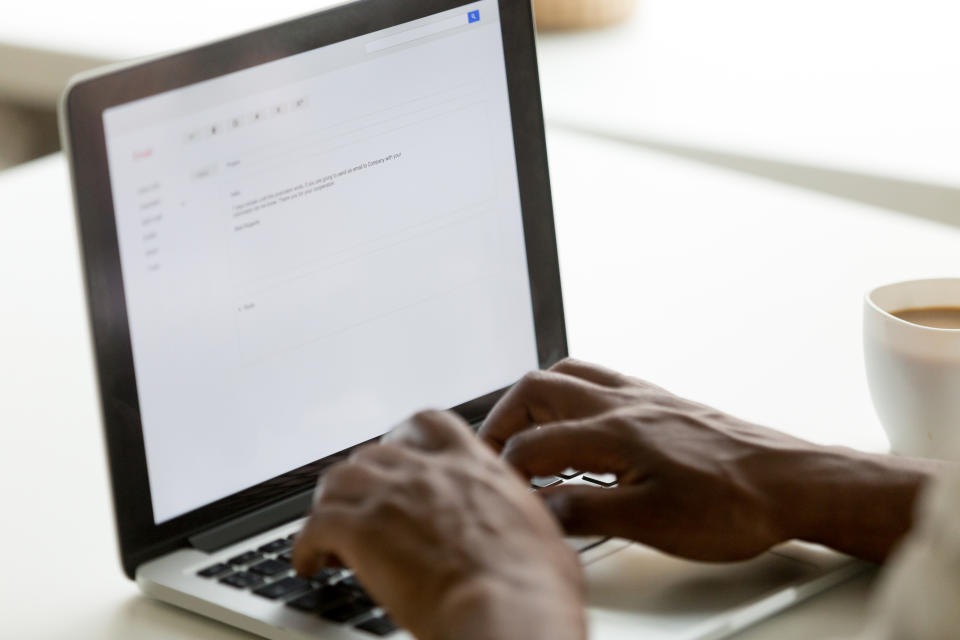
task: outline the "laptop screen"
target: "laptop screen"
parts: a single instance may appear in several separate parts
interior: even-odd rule
[[[154,521],[160,523],[378,435],[417,409],[455,406],[507,385],[539,365],[497,3],[486,0],[105,110],[103,121]]]

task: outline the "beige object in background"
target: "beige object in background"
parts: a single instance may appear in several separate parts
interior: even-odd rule
[[[46,112],[0,101],[0,170],[58,150],[58,141],[55,115],[51,112]]]
[[[636,0],[533,0],[534,11],[538,30],[555,30],[602,27],[620,22],[631,16],[636,4]]]

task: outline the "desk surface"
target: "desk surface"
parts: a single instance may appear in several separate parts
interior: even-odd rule
[[[860,359],[860,295],[869,285],[898,279],[954,273],[960,230],[584,137],[553,132],[550,145],[558,234],[572,354],[608,364],[746,417],[816,440],[879,450],[886,442],[870,409]],[[55,156],[0,174],[0,285],[2,289],[0,347],[4,362],[0,370],[0,424],[5,425],[0,457],[0,501],[7,513],[0,541],[7,554],[2,589],[5,631],[18,638],[233,638],[242,635],[232,629],[143,598],[121,574],[115,554],[106,473],[97,418],[66,172],[62,157]],[[870,576],[833,590],[741,634],[739,638],[803,638],[842,635],[859,624]]]
[[[622,27],[581,33],[545,34],[539,44],[545,110],[548,119],[627,136],[705,147],[768,158],[956,186],[960,184],[960,109],[960,39],[955,37],[960,5],[944,0],[809,0],[785,2],[762,0],[638,0],[638,14]],[[83,3],[58,3],[54,13],[47,2],[19,3],[16,11],[0,22],[0,61],[0,92],[51,105],[70,72],[99,62],[126,59],[189,46],[322,8],[334,0],[279,0],[227,8],[212,0],[173,0],[150,6],[114,0],[89,0]]]

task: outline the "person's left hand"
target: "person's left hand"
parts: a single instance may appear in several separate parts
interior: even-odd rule
[[[545,371],[532,371],[511,388],[490,412],[478,435],[527,477],[555,474],[569,468],[617,475],[617,488],[562,483],[539,492],[569,535],[600,535],[631,539],[681,557],[704,561],[737,561],[755,556],[777,544],[797,537],[871,560],[882,561],[909,531],[916,494],[943,463],[927,460],[869,454],[840,447],[824,447],[744,420],[671,393],[655,385],[587,362],[567,358]]]
[[[296,540],[292,561],[300,575],[312,575],[331,554],[354,570],[359,580],[397,622],[422,640],[445,638],[548,638],[558,640],[586,638],[581,570],[578,558],[562,539],[560,529],[539,498],[530,493],[528,485],[473,434],[463,420],[451,413],[432,411],[419,413],[375,444],[359,450],[351,459],[330,469],[321,480],[313,512]]]

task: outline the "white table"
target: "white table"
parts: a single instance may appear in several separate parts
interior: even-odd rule
[[[960,231],[946,227],[584,137],[554,131],[549,141],[571,353],[639,375],[739,414],[813,439],[879,450],[886,446],[866,395],[859,345],[860,295],[872,283],[955,272]],[[116,556],[106,474],[96,410],[66,170],[62,157],[54,156],[0,174],[0,327],[0,422],[2,426],[0,501],[7,515],[0,533],[0,546],[8,551],[2,584],[3,636],[20,638],[237,638],[243,633],[146,599],[122,576]],[[833,590],[740,634],[741,639],[822,637],[849,632],[860,623],[871,575]]]

